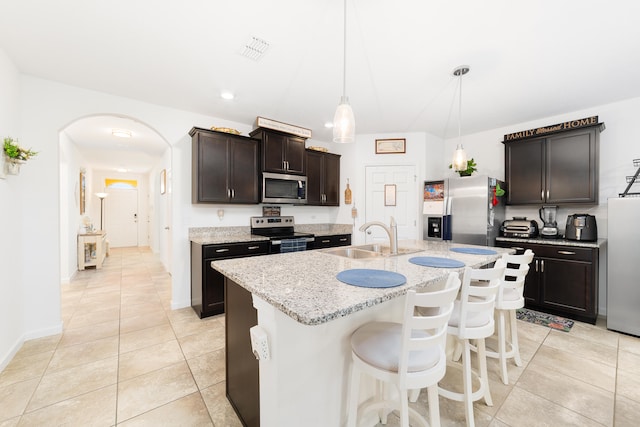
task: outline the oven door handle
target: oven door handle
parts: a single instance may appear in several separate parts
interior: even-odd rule
[[[299,238],[285,239],[288,240],[303,240],[308,243],[314,241],[314,238],[312,237],[308,237],[306,238]],[[281,244],[281,240],[271,240],[271,244],[274,245],[279,245]]]

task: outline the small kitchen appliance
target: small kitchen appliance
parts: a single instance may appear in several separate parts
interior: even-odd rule
[[[539,230],[537,221],[533,220],[529,220],[525,217],[513,217],[513,219],[504,221],[500,229],[502,236],[516,238],[533,238],[538,236]]]
[[[557,212],[558,206],[543,206],[539,211],[540,218],[543,222],[543,226],[539,233],[542,238],[559,238],[559,233],[556,220],[557,216]]]
[[[584,241],[597,241],[597,225],[595,216],[587,214],[572,214],[567,217],[565,233],[565,238],[569,240]]]

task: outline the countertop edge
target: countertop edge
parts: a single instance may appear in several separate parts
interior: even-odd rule
[[[564,239],[554,239],[532,238],[497,237],[495,241],[510,242],[515,242],[535,244],[554,246],[568,246],[588,248],[600,248],[606,245],[607,239],[602,238],[595,241],[576,241]]]

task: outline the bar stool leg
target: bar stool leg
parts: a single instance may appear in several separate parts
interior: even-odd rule
[[[497,310],[498,314],[498,354],[502,380],[505,385],[509,384],[508,383],[507,362],[506,324],[505,319],[505,310]]]
[[[518,339],[516,310],[510,310],[509,314],[510,320],[511,344],[515,364],[519,367],[523,365],[520,354],[519,349]]]
[[[483,396],[487,406],[493,406],[493,404],[490,392],[488,380],[488,376],[486,360],[486,353],[485,342],[484,338],[482,338],[477,340],[478,356],[481,388],[485,389],[484,390]]]

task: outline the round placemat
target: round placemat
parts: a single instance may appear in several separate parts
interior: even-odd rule
[[[464,263],[458,260],[448,258],[436,257],[428,257],[414,257],[409,259],[409,262],[419,265],[428,267],[445,268],[458,268],[466,266]]]
[[[360,287],[377,288],[385,288],[399,286],[406,283],[406,277],[401,274],[384,270],[370,269],[351,269],[340,272],[335,277],[342,282],[347,284]]]
[[[457,247],[455,248],[451,248],[450,251],[467,254],[482,255],[493,255],[498,253],[494,250],[481,248],[458,247]]]

